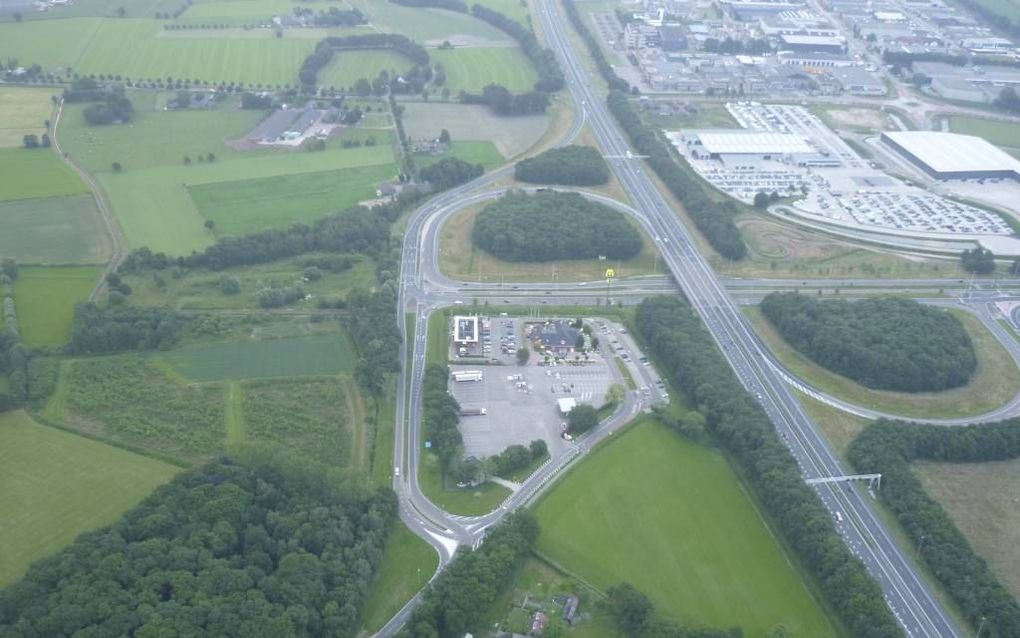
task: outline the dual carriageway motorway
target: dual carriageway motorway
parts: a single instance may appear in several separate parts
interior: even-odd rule
[[[572,462],[631,420],[649,401],[631,393],[615,414],[583,438],[570,452],[550,459],[497,509],[484,516],[466,517],[447,513],[422,494],[418,481],[421,446],[422,381],[425,367],[428,318],[433,311],[468,298],[515,305],[590,304],[605,297],[602,283],[474,284],[450,280],[438,271],[438,231],[444,218],[464,206],[497,196],[500,191],[479,192],[510,173],[505,167],[431,199],[412,214],[404,240],[398,307],[413,318],[413,333],[402,319],[400,326],[406,345],[398,388],[393,487],[399,498],[401,519],[411,530],[435,547],[440,557],[439,571],[451,561],[458,546],[478,546],[489,527],[539,494]],[[848,289],[878,288],[922,291],[965,289],[966,283],[958,280],[827,280],[823,282],[756,280],[721,280],[701,254],[689,234],[637,160],[614,160],[610,166],[635,206],[603,201],[634,216],[656,240],[668,278],[643,278],[613,282],[612,299],[636,300],[650,295],[676,293],[679,288],[695,308],[745,388],[756,397],[796,459],[805,480],[843,476],[849,473],[793,395],[792,387],[814,390],[794,377],[775,360],[744,319],[735,295],[815,285]],[[837,523],[839,533],[882,588],[890,608],[910,637],[954,637],[963,635],[886,528],[866,492],[842,483],[817,483],[812,486]],[[547,42],[563,63],[571,96],[583,114],[560,144],[571,143],[586,122],[605,155],[625,159],[632,151],[608,111],[589,71],[581,65],[556,0],[537,0],[538,14]],[[405,624],[421,596],[420,592],[375,635],[392,637]],[[1013,356],[1020,361],[1020,345],[991,318],[986,304],[976,304],[986,325],[994,324]],[[820,399],[870,418],[884,416],[821,394]],[[992,416],[1000,417],[1020,412],[1020,395]],[[940,422],[948,425],[990,418],[986,414],[974,419]]]

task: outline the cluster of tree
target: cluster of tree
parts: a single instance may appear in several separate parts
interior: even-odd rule
[[[507,478],[515,472],[525,468],[533,461],[548,454],[547,445],[544,440],[536,439],[526,446],[520,444],[509,446],[502,452],[489,458],[492,473]]]
[[[186,1],[172,12],[156,12],[154,15],[156,19],[176,19],[182,14],[193,4],[194,0],[184,0]]]
[[[563,147],[551,149],[536,156],[518,162],[515,167],[515,178],[520,181],[541,184],[556,184],[586,186],[605,184],[609,179],[609,171],[607,163],[598,150],[588,146],[571,145]]]
[[[460,0],[389,0],[393,3],[409,7],[424,8],[437,8],[449,10],[462,13],[468,13],[468,5]]]
[[[603,256],[613,259],[629,259],[638,254],[643,246],[639,232],[622,214],[604,205],[590,201],[576,193],[545,191],[531,195],[519,192],[511,192],[485,207],[476,218],[472,231],[472,240],[475,245],[502,259],[510,261],[549,261],[565,259],[591,259]]]
[[[313,9],[301,7],[294,7],[293,14],[298,17],[304,17],[311,18],[313,24],[317,26],[333,27],[348,26],[356,26],[364,24],[367,22],[362,12],[356,8],[342,10],[334,6],[326,10],[321,10],[316,13]]]
[[[655,297],[643,301],[637,308],[635,319],[637,329],[650,351],[656,352],[664,373],[674,387],[685,394],[690,405],[697,405],[705,417],[705,426],[715,441],[736,462],[789,548],[797,554],[829,606],[838,616],[850,635],[886,638],[902,636],[902,631],[883,599],[882,591],[843,542],[816,493],[804,483],[796,461],[787,447],[782,443],[764,410],[744,389],[692,308],[680,297]]]
[[[584,41],[588,49],[590,57],[595,61],[596,66],[608,84],[610,90],[629,91],[631,87],[627,81],[618,76],[606,58],[597,38],[592,34],[577,8],[574,0],[562,0],[566,13],[574,28]],[[616,11],[617,15],[621,20],[621,25],[634,20],[633,14],[618,7]]]
[[[279,308],[305,298],[306,294],[302,285],[294,285],[285,287],[273,286],[267,286],[257,291],[256,296],[256,300],[262,308]]]
[[[251,110],[267,110],[273,108],[273,99],[271,95],[265,93],[259,94],[248,92],[244,92],[241,96],[241,108]]]
[[[705,52],[733,55],[739,54],[758,55],[762,55],[771,51],[771,47],[768,41],[764,39],[751,39],[746,42],[728,37],[722,40],[714,38],[707,38],[704,42],[703,47]]]
[[[423,399],[422,420],[426,439],[431,441],[431,448],[436,452],[445,473],[459,462],[463,446],[462,436],[458,428],[460,407],[455,398],[448,393],[447,386],[450,373],[448,366],[438,363],[429,363],[425,370],[422,385],[422,395]]]
[[[454,560],[426,589],[421,603],[399,635],[402,638],[439,638],[459,637],[481,630],[486,614],[501,592],[509,586],[516,572],[527,556],[539,533],[538,523],[529,511],[519,511],[509,515],[488,533],[485,543],[475,550],[465,549],[459,550]]]
[[[4,328],[0,333],[0,374],[7,373],[8,379],[6,392],[0,389],[0,412],[22,405],[28,397],[28,368],[31,355],[22,343],[18,327],[18,322],[13,290],[13,282],[18,278],[18,266],[13,259],[5,258],[0,266],[0,284],[3,288],[3,308]]]
[[[628,583],[622,583],[608,588],[606,606],[620,634],[627,638],[739,638],[743,633],[738,629],[726,631],[718,630],[685,628],[673,621],[664,620],[657,616],[654,605],[648,597]]]
[[[497,11],[479,4],[474,4],[471,9],[472,15],[494,26],[514,38],[519,44],[523,53],[528,57],[535,67],[538,75],[534,88],[538,91],[549,93],[559,91],[565,84],[564,74],[555,55],[550,49],[542,47],[535,35],[530,29],[513,19]]]
[[[985,635],[999,637],[1020,636],[1020,605],[998,581],[985,562],[975,551],[939,503],[926,493],[922,484],[910,469],[910,462],[918,460],[961,463],[1008,460],[1020,457],[1020,418],[1007,421],[958,427],[946,427],[882,420],[863,431],[849,447],[848,456],[855,468],[861,472],[882,473],[883,479],[880,494],[918,548],[920,555],[973,626],[984,625]]]
[[[353,291],[345,301],[349,312],[343,324],[356,346],[358,361],[355,371],[355,376],[362,388],[376,398],[384,392],[388,375],[400,370],[399,353],[401,349],[402,340],[397,321],[397,296],[395,284],[391,279],[382,283],[375,292]]]
[[[429,183],[437,190],[446,190],[470,181],[482,175],[485,168],[480,164],[471,164],[457,158],[444,158],[433,164],[422,169],[419,174],[421,180]]]
[[[1012,112],[1020,112],[1020,97],[1014,88],[1010,86],[1003,89],[993,103],[999,107]]]
[[[71,87],[63,92],[63,99],[68,102],[95,102],[84,109],[83,114],[87,123],[91,125],[103,125],[118,122],[129,122],[133,113],[133,106],[129,99],[125,96],[123,86],[111,86],[101,87],[93,78],[77,78],[72,83]]]
[[[353,636],[358,632],[361,610],[372,585],[398,505],[391,490],[368,493],[326,478],[304,461],[269,459],[270,454],[252,455],[241,463],[229,458],[182,473],[111,526],[81,535],[71,546],[33,565],[23,580],[0,592],[0,634],[25,636],[118,635],[147,636]]]
[[[65,349],[68,354],[78,355],[111,353],[130,350],[148,350],[169,348],[178,342],[188,319],[184,316],[168,308],[101,308],[91,302],[76,305],[71,338]]]
[[[481,94],[474,94],[461,91],[458,99],[465,104],[483,104],[489,106],[496,114],[504,116],[513,116],[543,113],[548,107],[550,103],[550,98],[548,93],[536,90],[519,94],[514,94],[505,87],[497,84],[488,84],[483,90]]]
[[[611,91],[607,100],[610,111],[626,132],[639,153],[648,156],[648,164],[676,197],[681,200],[688,215],[713,248],[723,256],[732,260],[740,260],[746,256],[747,247],[735,222],[737,209],[731,200],[719,202],[710,196],[700,178],[693,174],[689,167],[683,168],[659,138],[656,131],[644,123],[632,107],[626,94],[618,91]]]
[[[575,436],[582,434],[591,430],[598,426],[599,420],[598,412],[591,404],[581,404],[575,406],[568,414],[567,422],[568,426],[568,431]]]
[[[909,299],[897,298],[873,298],[850,302],[841,300],[823,301],[793,292],[774,292],[763,298],[760,308],[767,319],[794,348],[818,364],[870,388],[906,392],[935,392],[965,385],[977,367],[977,359],[969,336],[959,320],[945,310],[929,307]]]
[[[995,271],[995,255],[989,250],[979,246],[972,249],[964,250],[961,254],[961,266],[968,272],[976,274],[989,274]]]
[[[40,137],[34,134],[27,134],[23,136],[23,146],[28,149],[43,148],[49,148],[51,145],[51,141],[49,136],[47,133],[43,133]]]
[[[374,33],[343,36],[332,36],[318,42],[314,50],[302,63],[299,73],[299,81],[306,86],[315,86],[318,71],[328,65],[336,51],[346,49],[391,49],[408,58],[414,63],[421,66],[428,66],[430,58],[426,49],[403,35],[388,33]]]
[[[303,260],[302,265],[306,268],[314,267],[328,272],[335,273],[345,272],[351,269],[356,262],[356,258],[350,255],[323,255],[321,256],[311,257]]]

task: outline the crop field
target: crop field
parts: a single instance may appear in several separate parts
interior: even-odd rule
[[[214,222],[216,235],[238,235],[275,227],[286,227],[295,222],[310,223],[326,215],[354,206],[359,202],[374,198],[378,184],[395,177],[395,166],[389,163],[328,171],[304,173],[257,179],[215,183],[192,186],[187,190],[198,211],[204,218]]]
[[[363,612],[363,628],[370,633],[375,633],[416,593],[428,583],[438,564],[438,557],[436,551],[424,541],[412,533],[399,520],[394,522],[394,527],[384,549],[381,563]]]
[[[790,346],[761,313],[758,307],[743,307],[745,315],[774,355],[796,375],[822,390],[856,404],[903,416],[952,418],[980,414],[1006,404],[1020,389],[1020,373],[1009,354],[997,340],[974,315],[965,311],[953,309],[949,310],[960,319],[972,340],[978,363],[977,370],[965,386],[936,393],[908,393],[874,390],[864,387],[813,362]]]
[[[272,444],[288,449],[303,458],[307,458],[335,467],[356,468],[356,456],[368,458],[365,449],[354,450],[355,437],[365,430],[365,424],[356,421],[357,415],[348,403],[348,389],[343,386],[354,381],[346,378],[287,379],[248,382],[242,385],[242,406],[244,437],[248,442]]]
[[[651,419],[642,421],[588,457],[544,497],[535,510],[542,530],[537,546],[542,553],[603,590],[624,580],[650,596],[662,614],[676,618],[685,624],[718,628],[740,626],[747,636],[762,636],[779,624],[785,625],[793,636],[835,636],[833,628],[762,519],[755,506],[722,456],[687,441]]]
[[[486,107],[481,105],[466,105],[451,103],[407,103],[404,115],[404,122],[408,135],[413,138],[437,137],[442,129],[447,129],[455,143],[459,141],[490,141],[504,157],[511,158],[520,154],[538,143],[549,127],[550,118],[548,114],[521,116],[506,118],[495,115]]]
[[[23,264],[88,264],[103,263],[109,258],[110,244],[103,221],[91,195],[34,199],[0,202],[0,225],[3,229],[0,239],[0,255],[8,256]]]
[[[579,282],[603,280],[607,268],[613,268],[617,277],[628,277],[663,272],[663,267],[658,262],[654,246],[642,230],[643,250],[634,258],[623,261],[601,261],[597,259],[579,260],[564,260],[548,262],[508,262],[493,256],[473,244],[471,234],[474,223],[484,204],[467,208],[452,215],[441,228],[439,243],[439,269],[446,275],[461,280],[495,282],[573,281]],[[605,293],[607,288],[603,284],[592,288],[592,294]]]
[[[309,255],[304,258],[281,260],[266,264],[228,269],[222,272],[208,271],[200,269],[187,271],[179,278],[163,276],[165,286],[160,286],[149,273],[124,277],[133,288],[132,304],[142,306],[166,306],[184,310],[222,310],[258,308],[256,292],[271,282],[283,286],[300,283],[313,299],[296,303],[294,307],[311,312],[315,310],[316,300],[320,298],[345,298],[351,290],[371,288],[376,283],[374,263],[370,259],[355,257],[353,267],[345,272],[331,273],[323,271],[322,278],[316,281],[303,281],[304,260],[315,256]],[[236,276],[241,284],[241,293],[226,295],[220,289],[221,275]]]
[[[50,149],[0,148],[0,174],[3,178],[0,182],[0,201],[6,201],[46,197],[54,197],[87,193],[87,187],[73,170],[69,167]]]
[[[69,18],[88,17],[117,17],[117,9],[123,7],[126,11],[126,16],[133,17],[150,17],[157,11],[173,11],[181,6],[179,0],[133,0],[129,3],[125,3],[121,0],[76,0],[72,3],[46,12],[27,11],[23,18],[26,22],[34,20],[54,22],[65,21]],[[10,16],[4,15],[2,19],[9,20]]]
[[[524,92],[532,89],[537,77],[534,67],[518,47],[502,47],[466,47],[451,49],[434,49],[429,52],[434,63],[441,64],[446,72],[447,79],[444,86],[450,89],[451,95],[456,95],[461,91],[478,93],[487,85],[495,83],[502,85],[514,92]]]
[[[0,413],[0,520],[5,521],[0,530],[0,588],[20,579],[31,563],[67,546],[81,533],[113,523],[124,512],[145,498],[158,486],[172,478],[180,469],[166,463],[52,428],[39,425],[23,412]]]
[[[19,276],[14,285],[14,292],[20,332],[24,342],[31,346],[57,346],[66,342],[70,337],[74,308],[77,303],[85,301],[102,273],[101,267],[25,267],[20,269]]]
[[[357,80],[363,78],[371,80],[384,70],[390,73],[402,74],[408,71],[413,65],[410,59],[392,50],[368,50],[350,50],[335,53],[331,62],[317,74],[317,80],[319,85],[340,88],[348,88],[353,86]]]
[[[438,45],[444,40],[456,41],[461,40],[477,44],[486,44],[514,42],[511,38],[491,25],[469,15],[440,9],[407,7],[390,3],[384,0],[349,0],[348,4],[359,9],[365,14],[372,25],[380,31],[400,33],[424,45]]]
[[[946,509],[952,519],[1014,597],[1020,599],[1020,527],[1020,460],[1015,459],[1008,461],[977,463],[944,463],[920,462],[912,465],[928,493],[939,501]]]
[[[298,376],[335,375],[353,370],[354,354],[348,341],[343,335],[334,333],[299,337],[241,341],[205,342],[190,344],[155,356],[166,362],[177,372],[190,380],[200,382]]]
[[[26,134],[42,135],[46,130],[44,125],[45,121],[50,119],[54,106],[50,97],[58,94],[57,90],[52,88],[0,87],[0,147],[20,147]]]
[[[1010,149],[1020,149],[1020,125],[1014,123],[997,121],[973,117],[959,116],[949,117],[951,132],[980,137],[996,145]],[[1016,10],[1019,17],[1020,10]]]
[[[49,414],[64,414],[67,426],[85,433],[156,454],[189,461],[202,461],[222,449],[225,438],[224,388],[220,384],[188,385],[173,379],[141,356],[122,356],[74,361],[59,383],[66,384],[66,391],[57,391],[45,410]]]

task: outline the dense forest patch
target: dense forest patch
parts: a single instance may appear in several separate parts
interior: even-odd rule
[[[397,506],[392,492],[356,493],[310,472],[278,461],[250,460],[244,465],[225,460],[183,473],[110,527],[81,536],[71,547],[32,566],[24,580],[0,592],[0,634],[31,636],[86,635],[168,636],[172,635],[247,636],[354,636],[358,629],[360,611],[377,568]]]
[[[760,303],[762,312],[792,346],[818,364],[870,388],[908,392],[933,392],[964,386],[976,370],[977,361],[971,340],[959,320],[945,311],[924,306],[912,300],[894,298],[868,299],[853,302],[839,301],[821,301],[794,293],[771,293]]]
[[[629,259],[638,254],[642,247],[641,236],[635,227],[620,213],[606,206],[589,201],[577,194],[548,191],[530,195],[522,193],[510,193],[484,208],[476,219],[472,232],[472,240],[475,245],[499,258],[509,261],[545,261],[569,259],[590,259],[603,256],[613,259]]]
[[[592,147],[572,145],[546,151],[534,157],[523,160],[515,166],[515,178],[520,181],[539,184],[556,184],[588,186],[608,183],[609,175],[608,165],[598,150]]]

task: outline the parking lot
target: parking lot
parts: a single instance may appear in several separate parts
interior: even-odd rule
[[[664,400],[665,388],[655,386],[656,375],[650,364],[646,365],[629,334],[617,332],[624,329],[601,319],[586,320],[599,338],[600,351],[589,353],[588,361],[548,363],[525,340],[526,323],[519,318],[493,317],[479,323],[488,326],[491,351],[487,358],[500,362],[483,365],[451,359],[450,391],[460,405],[463,413],[460,422],[466,456],[482,457],[497,454],[512,444],[527,444],[536,438],[546,441],[554,456],[574,445],[561,437],[565,417],[559,412],[557,399],[566,398],[599,407],[605,403],[608,390],[614,384],[627,385],[616,359],[625,356],[627,368],[639,387],[636,392],[647,400]],[[517,366],[515,350],[521,342],[533,350],[528,365]],[[462,376],[467,380],[455,381],[458,372],[479,372]]]

